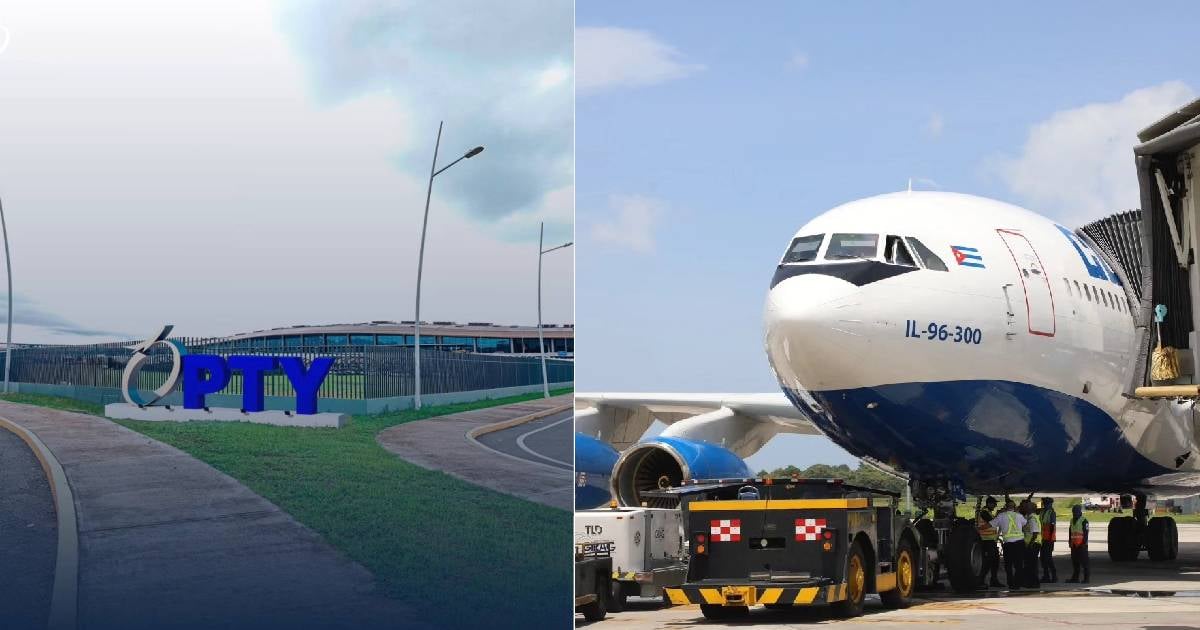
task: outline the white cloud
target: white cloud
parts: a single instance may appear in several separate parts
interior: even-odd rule
[[[394,147],[399,166],[413,173],[426,172],[438,120],[445,120],[444,157],[448,160],[477,145],[486,145],[486,152],[461,171],[446,175],[455,182],[441,190],[472,217],[494,222],[511,213],[529,212],[539,204],[545,192],[573,183],[573,92],[571,78],[573,4],[538,0],[412,2],[407,0],[306,0],[282,4],[284,30],[292,47],[301,55],[317,95],[328,102],[347,102],[372,93],[386,93],[409,112],[416,141]]]
[[[933,112],[926,124],[926,132],[932,137],[937,138],[941,136],[944,129],[944,120],[940,112]]]
[[[1020,155],[1015,157],[1003,156],[993,160],[985,167],[1001,177],[1013,192],[1025,200],[1033,210],[1052,216],[1072,228],[1118,211],[1140,206],[1132,149],[1137,142],[1136,132],[1195,97],[1195,92],[1183,82],[1174,81],[1132,91],[1116,101],[1087,104],[1081,107],[1060,111],[1032,127]]]
[[[810,60],[809,56],[803,52],[794,52],[790,58],[788,64],[791,68],[799,70],[805,69],[809,66]]]
[[[316,102],[308,58],[296,56],[296,34],[281,29],[275,4],[223,0],[191,5],[184,9],[151,0],[115,0],[105,5],[80,3],[68,12],[45,11],[39,2],[4,4],[0,18],[13,36],[0,61],[0,181],[13,252],[15,343],[73,341],[72,336],[111,331],[143,335],[157,325],[173,322],[179,335],[221,335],[281,325],[411,319],[422,213],[441,91],[449,88],[431,77],[442,64],[468,61],[428,50],[399,67],[419,67],[405,91],[386,81],[360,92],[329,87]],[[439,176],[434,187],[424,268],[422,311],[427,320],[535,322],[537,220],[547,220],[547,236],[569,237],[572,170],[570,84],[554,66],[569,67],[570,24],[560,29],[532,29],[545,43],[513,52],[513,71],[496,78],[488,73],[503,62],[479,66],[487,112],[451,107],[442,156],[478,143],[488,150]],[[498,35],[466,10],[462,20],[387,29],[387,35],[471,40],[511,37],[511,28]],[[572,267],[564,262],[545,269],[545,321],[569,322],[573,316]],[[359,59],[338,58],[343,80],[366,79],[370,53]],[[364,27],[355,37],[331,26],[328,37],[341,37],[339,52],[360,40],[368,48],[376,31]],[[522,194],[496,194],[497,203],[478,203],[480,193],[502,187]],[[489,140],[468,131],[490,123],[498,128]],[[456,68],[453,81],[460,86],[472,72]],[[488,48],[500,58],[504,43]],[[342,6],[312,5],[336,13]],[[3,319],[3,291],[0,283],[0,325]]]
[[[614,216],[607,222],[593,224],[591,232],[592,238],[598,242],[607,243],[642,253],[652,253],[655,245],[654,231],[665,210],[665,205],[662,201],[652,198],[638,195],[620,196],[610,197],[610,208]]]
[[[651,85],[688,76],[704,69],[702,65],[686,63],[679,51],[645,31],[608,27],[580,27],[575,30],[575,65],[577,88],[580,93],[593,92],[608,88]]]

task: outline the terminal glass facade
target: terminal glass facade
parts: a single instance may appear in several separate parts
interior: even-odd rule
[[[364,346],[375,345],[414,346],[415,335],[382,334],[295,334],[291,335],[275,335],[236,340],[235,346],[249,348],[300,348],[308,346]],[[539,349],[538,337],[486,337],[461,335],[421,335],[421,347],[437,347],[443,349],[482,353],[537,353]],[[573,338],[546,338],[543,343],[547,354],[573,353]]]

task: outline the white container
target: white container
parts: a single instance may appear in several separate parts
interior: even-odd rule
[[[577,547],[584,545],[607,548],[611,553],[614,581],[620,583],[621,591],[626,595],[649,597],[661,596],[663,587],[681,585],[686,577],[686,565],[687,553],[683,534],[681,512],[677,509],[641,508],[602,508],[574,512],[574,541]]]

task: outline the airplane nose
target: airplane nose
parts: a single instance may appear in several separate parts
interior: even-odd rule
[[[859,288],[843,279],[821,274],[805,274],[784,279],[769,291],[764,312],[765,345],[772,366],[783,385],[797,389],[824,389],[834,382],[848,360],[853,361],[865,339],[862,335],[859,304]]]
[[[766,313],[769,325],[774,318],[783,321],[801,321],[815,318],[823,320],[828,319],[830,303],[840,300],[855,293],[858,288],[846,280],[823,274],[805,274],[784,279],[769,291],[767,300]]]

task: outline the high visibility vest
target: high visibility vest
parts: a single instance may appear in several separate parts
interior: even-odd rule
[[[1040,543],[1041,539],[1041,523],[1036,513],[1030,513],[1027,518],[1024,530],[1024,539],[1026,544]]]
[[[1072,548],[1080,547],[1085,544],[1086,538],[1085,536],[1087,528],[1088,522],[1086,518],[1081,516],[1077,519],[1073,519],[1069,527],[1069,546]]]
[[[998,534],[998,530],[992,526],[990,522],[981,516],[977,516],[977,530],[982,540],[986,542],[993,542],[997,540]]]
[[[1055,522],[1056,518],[1052,509],[1048,508],[1042,512],[1041,524],[1042,540],[1045,542],[1052,542],[1056,541],[1056,529]]]
[[[1014,541],[1022,536],[1022,533],[1019,527],[1018,527],[1014,512],[1010,511],[1003,512],[1008,520],[1003,535],[1005,542]]]

